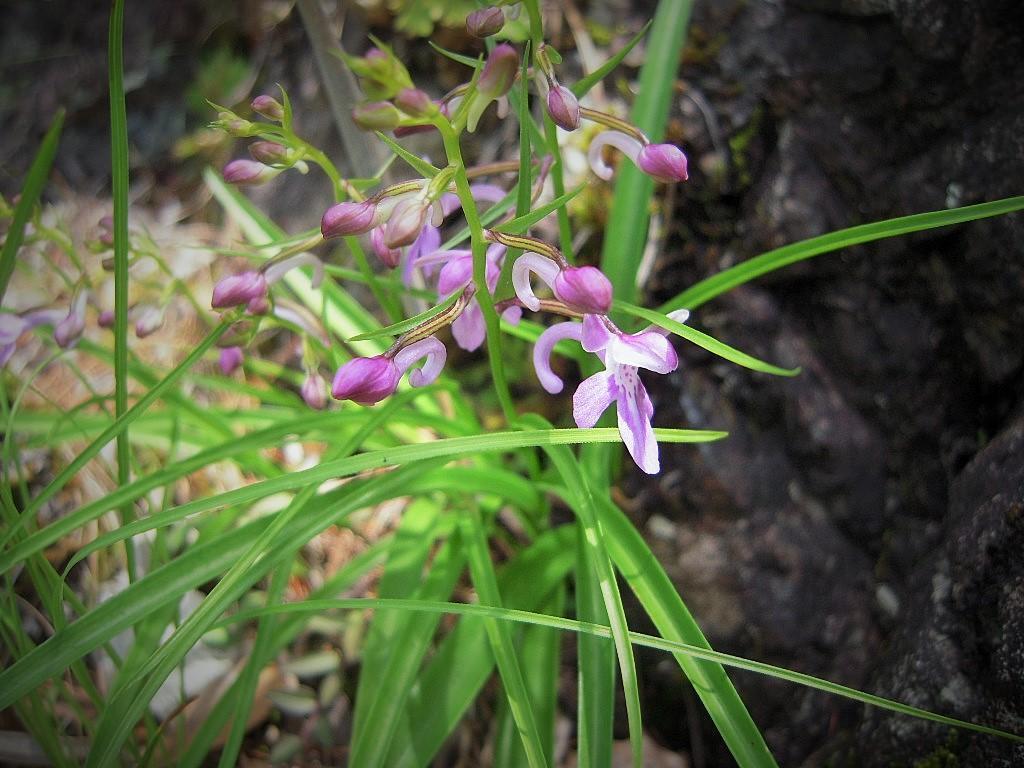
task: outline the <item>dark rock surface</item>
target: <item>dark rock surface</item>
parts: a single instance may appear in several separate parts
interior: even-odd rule
[[[1024,732],[1024,525],[1021,521],[1024,461],[1021,378],[1024,352],[1024,218],[1019,214],[846,249],[786,268],[697,309],[690,323],[765,360],[804,368],[798,379],[777,379],[746,371],[692,348],[683,348],[681,370],[672,377],[648,377],[659,424],[727,428],[730,439],[703,447],[663,446],[662,482],[636,485],[638,517],[715,647],[824,677],[942,713]],[[1024,187],[1024,11],[1018,3],[929,0],[754,0],[696,5],[684,76],[687,86],[670,128],[689,150],[695,172],[675,213],[668,246],[648,285],[653,301],[664,301],[697,280],[773,247],[859,223],[1020,194]],[[736,674],[734,679],[782,765],[915,765],[920,760],[954,759],[968,766],[1024,764],[1024,753],[1002,740],[953,731],[752,675]],[[651,724],[666,743],[690,750],[696,765],[729,765],[729,758],[708,725],[695,736],[669,683],[678,673],[652,660]]]

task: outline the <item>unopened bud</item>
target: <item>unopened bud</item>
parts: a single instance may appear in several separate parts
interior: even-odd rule
[[[141,312],[138,317],[135,324],[135,333],[138,338],[145,338],[158,330],[163,326],[165,317],[164,308],[149,305],[145,307]]]
[[[107,309],[100,312],[97,319],[97,325],[102,328],[108,329],[113,327],[115,320],[115,315],[114,311],[110,309]]]
[[[226,183],[241,185],[250,185],[259,184],[271,179],[279,173],[279,169],[275,169],[254,160],[242,159],[237,159],[228,163],[223,170],[223,176]]]
[[[285,114],[283,106],[275,99],[269,95],[263,94],[254,98],[251,103],[251,108],[258,114],[271,120],[278,121],[282,120]]]
[[[218,120],[214,123],[214,127],[218,127],[234,137],[246,137],[252,134],[253,127],[253,123],[238,116],[232,112],[227,111],[223,111],[218,114]]]
[[[225,277],[215,285],[211,305],[215,309],[223,309],[246,304],[255,299],[267,296],[268,286],[264,275],[260,272],[250,270],[242,273]]]
[[[325,408],[327,400],[326,395],[326,383],[317,371],[311,371],[307,375],[301,387],[300,392],[305,403],[310,407],[317,410],[321,410]]]
[[[580,107],[577,99],[570,89],[560,84],[557,84],[548,91],[547,100],[547,110],[555,124],[567,131],[572,131],[579,127],[580,121]]]
[[[353,119],[357,126],[364,130],[377,130],[384,131],[391,130],[396,127],[402,118],[401,114],[394,105],[386,101],[378,101],[361,104],[353,110]]]
[[[611,307],[613,290],[610,281],[598,268],[591,266],[569,267],[560,271],[556,277],[553,285],[555,296],[566,305],[588,314],[606,314]]]
[[[248,146],[249,152],[253,159],[258,162],[267,165],[281,165],[289,163],[290,161],[288,148],[278,143],[269,141],[257,141]]]
[[[469,34],[479,38],[485,38],[498,32],[503,28],[505,21],[504,15],[500,7],[491,6],[470,13],[466,21],[466,27]]]
[[[325,239],[335,237],[360,234],[367,232],[377,224],[377,207],[375,203],[368,201],[362,202],[343,202],[334,205],[326,211],[322,218],[321,225],[321,232]]]
[[[85,312],[87,297],[86,291],[81,290],[73,299],[67,316],[57,324],[54,330],[54,339],[61,348],[66,349],[74,345],[85,331]]]
[[[636,162],[638,167],[645,173],[657,180],[670,183],[685,181],[688,177],[688,163],[685,155],[677,146],[670,144],[650,144],[643,147],[639,153]]]
[[[478,82],[478,91],[486,97],[492,100],[504,95],[510,90],[514,82],[519,66],[519,57],[515,49],[509,44],[500,44],[493,49],[485,64]]]
[[[244,359],[243,351],[241,347],[237,346],[232,346],[224,348],[220,351],[219,360],[219,366],[222,372],[225,376],[229,376],[240,367]]]
[[[437,113],[439,106],[423,91],[416,88],[404,88],[395,96],[394,105],[408,116],[415,118],[428,117]]]
[[[396,391],[400,377],[400,373],[394,361],[387,357],[380,355],[375,357],[365,358],[355,358],[339,368],[332,385],[332,396],[340,400],[348,399],[362,405],[371,405],[381,401]]]
[[[411,244],[419,234],[425,223],[430,207],[430,201],[416,195],[397,204],[384,229],[383,243],[389,248],[396,248]]]

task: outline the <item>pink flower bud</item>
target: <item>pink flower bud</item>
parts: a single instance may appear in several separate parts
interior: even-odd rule
[[[363,202],[343,202],[334,205],[326,211],[322,218],[321,229],[324,238],[361,234],[371,230],[377,223],[377,206],[372,201]]]
[[[85,331],[85,312],[87,297],[86,291],[80,290],[73,300],[67,316],[58,323],[54,330],[54,339],[60,348],[67,349],[74,345]]]
[[[371,232],[371,244],[374,252],[378,259],[386,266],[393,269],[398,266],[401,256],[401,249],[389,248],[384,241],[384,233],[382,227],[376,227]]]
[[[368,131],[372,130],[387,131],[396,127],[402,118],[401,114],[395,106],[387,101],[378,101],[361,104],[353,110],[353,120],[360,129]]]
[[[384,229],[383,243],[390,249],[412,244],[425,224],[430,207],[430,202],[418,196],[398,202]]]
[[[277,100],[268,95],[264,94],[254,98],[251,103],[251,108],[258,114],[271,120],[278,121],[284,119],[284,108]]]
[[[242,159],[237,159],[228,163],[223,170],[224,181],[228,183],[241,185],[262,183],[276,176],[279,171],[254,160]]]
[[[224,348],[220,351],[219,360],[219,366],[222,372],[225,376],[229,376],[240,367],[244,359],[243,351],[241,347],[237,346],[232,346]]]
[[[559,272],[555,279],[553,287],[556,297],[565,304],[588,314],[606,314],[611,306],[613,289],[609,280],[598,268],[591,266],[569,267]]]
[[[255,299],[265,297],[268,289],[267,283],[263,274],[259,272],[250,270],[236,275],[232,275],[222,279],[215,285],[211,305],[215,309],[222,309],[247,304]]]
[[[558,84],[549,90],[547,98],[547,110],[555,124],[567,131],[572,131],[579,127],[580,121],[580,107],[577,99],[570,89],[562,85]]]
[[[332,385],[332,394],[334,398],[341,400],[349,399],[361,405],[372,405],[393,394],[397,388],[401,374],[394,361],[387,357],[380,355],[368,358],[355,358],[339,368]]]
[[[636,160],[637,166],[645,173],[657,180],[670,183],[684,181],[688,179],[687,159],[684,153],[677,147],[671,144],[649,144],[642,148]]]
[[[416,88],[404,88],[395,96],[394,105],[408,116],[416,118],[431,116],[438,111],[438,106],[425,92]]]
[[[326,384],[324,380],[317,371],[310,371],[307,375],[301,387],[300,392],[305,403],[310,407],[317,410],[321,410],[325,408],[326,404]]]
[[[478,81],[478,92],[491,101],[504,95],[511,89],[519,68],[520,60],[515,48],[507,44],[500,44],[493,49],[485,64]]]
[[[107,309],[100,312],[97,319],[97,323],[99,327],[106,329],[113,327],[115,319],[115,315],[113,310]]]
[[[254,160],[267,165],[277,165],[289,163],[289,152],[288,148],[278,143],[269,141],[256,141],[248,147],[250,154]]]
[[[485,38],[496,33],[501,30],[505,22],[503,13],[500,7],[491,6],[470,13],[466,21],[466,27],[469,34],[479,38]]]
[[[246,308],[247,313],[253,315],[263,315],[268,313],[270,309],[270,303],[267,295],[261,295],[253,298],[247,303]]]
[[[141,339],[147,337],[161,328],[164,322],[164,307],[147,306],[143,308],[136,321],[135,328],[136,336]]]

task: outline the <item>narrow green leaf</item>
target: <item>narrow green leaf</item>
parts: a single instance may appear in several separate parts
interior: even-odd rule
[[[495,228],[498,231],[509,234],[521,234],[546,217],[564,206],[581,192],[585,188],[585,184],[581,184],[575,189],[556,198],[543,205],[539,206],[528,213],[511,220]]]
[[[990,202],[900,217],[847,228],[774,249],[698,282],[661,306],[660,311],[667,312],[682,308],[694,309],[733,288],[780,268],[815,256],[858,244],[1010,213],[1024,209],[1024,195]]]
[[[632,631],[628,634],[633,644],[667,652],[705,662],[728,666],[795,683],[890,711],[1019,743],[1024,743],[1024,735],[949,717],[861,691],[809,675],[713,650],[702,646]],[[372,598],[353,598],[309,601],[241,612],[224,623],[253,619],[265,614],[316,612],[332,610],[398,610],[480,617],[509,622],[518,622],[582,633],[610,639],[612,634],[610,627],[523,610],[479,604],[453,603],[434,603],[416,600],[384,600]],[[767,764],[763,756],[739,761],[740,766],[775,765],[769,754]]]
[[[800,374],[800,368],[785,369],[762,361],[723,343],[706,334],[674,320],[658,312],[616,300],[612,307],[621,311],[649,321],[723,358],[749,369],[778,376],[792,377]]]
[[[448,297],[438,304],[419,314],[388,326],[352,337],[348,341],[360,341],[385,336],[396,337],[430,320],[451,308],[460,297],[462,291],[455,291]]]
[[[61,108],[57,112],[34,158],[27,175],[0,253],[0,302],[2,300],[16,264],[16,256],[23,240],[25,227],[38,200],[49,174],[56,153],[66,112]]]
[[[571,90],[577,98],[581,98],[585,95],[599,82],[620,64],[629,53],[640,41],[653,23],[655,19],[650,19],[641,29],[627,44],[591,73],[582,78],[572,85]]]
[[[635,302],[637,295],[637,276],[647,236],[650,202],[654,188],[653,180],[629,163],[622,163],[618,168],[613,197],[613,204],[604,238],[600,266],[613,285],[615,297],[627,302]],[[640,79],[637,98],[632,111],[632,122],[656,142],[663,136],[670,105],[674,97],[674,88],[682,47],[685,41],[688,23],[693,4],[692,0],[661,0],[658,5]]]
[[[428,44],[436,51],[447,58],[474,69],[480,69],[484,65],[483,61],[477,58],[472,58],[449,50],[437,44],[433,40],[428,40]]]
[[[0,546],[5,546],[16,532],[23,529],[29,520],[33,520],[36,514],[46,502],[53,498],[82,467],[98,454],[108,443],[143,413],[173,385],[217,340],[229,328],[229,323],[225,322],[220,325],[198,344],[194,350],[159,383],[148,391],[127,412],[108,427],[47,485],[22,513],[19,522],[6,533]],[[26,544],[33,538],[34,534],[21,543]],[[0,573],[5,572],[7,567],[0,566]],[[14,550],[3,553],[9,557]]]
[[[375,131],[376,135],[397,155],[422,176],[426,178],[432,178],[441,172],[439,169],[410,152],[400,145],[398,142],[379,131]]]

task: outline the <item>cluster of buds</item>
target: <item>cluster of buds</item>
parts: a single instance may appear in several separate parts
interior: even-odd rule
[[[469,352],[480,348],[486,337],[483,295],[506,322],[516,324],[524,311],[550,312],[570,319],[545,329],[534,347],[533,362],[540,384],[547,392],[558,393],[564,385],[551,368],[550,356],[557,341],[573,338],[602,363],[604,370],[582,381],[572,400],[576,424],[590,428],[614,402],[623,442],[641,470],[658,472],[658,450],[651,424],[653,407],[639,376],[640,369],[667,374],[679,365],[665,332],[654,327],[631,335],[622,331],[609,319],[613,292],[611,283],[597,267],[572,265],[558,249],[538,238],[506,232],[501,226],[483,231],[487,246],[481,273],[470,249],[442,249],[441,227],[469,201],[454,194],[456,173],[467,174],[461,184],[485,174],[519,169],[517,161],[497,162],[473,175],[449,154],[449,164],[433,176],[393,184],[365,197],[345,181],[335,185],[340,200],[323,214],[317,242],[343,238],[368,237],[371,250],[386,269],[400,269],[404,284],[434,289],[439,303],[422,323],[401,335],[386,352],[372,357],[355,357],[337,369],[329,392],[336,398],[370,406],[394,394],[406,373],[411,387],[428,385],[439,377],[448,356],[440,334],[448,327],[456,344]],[[355,123],[366,130],[393,131],[397,137],[414,131],[441,129],[447,137],[475,129],[488,105],[504,100],[520,73],[521,59],[513,45],[497,44],[470,81],[436,101],[415,86],[401,61],[380,44],[361,57],[344,56],[367,97],[353,112]],[[565,130],[575,130],[585,118],[607,128],[592,140],[589,153],[595,175],[608,180],[613,170],[602,157],[605,147],[615,147],[630,157],[640,170],[663,183],[687,179],[686,156],[674,145],[652,143],[642,131],[621,119],[580,105],[576,93],[557,79],[550,54],[542,45],[533,56],[532,79],[552,121]],[[243,362],[242,345],[262,316],[278,313],[269,288],[288,269],[309,263],[321,271],[321,263],[307,251],[317,243],[311,241],[254,269],[223,279],[214,290],[213,308],[236,311],[240,330],[225,340],[219,364],[227,376]],[[249,150],[254,160],[236,161],[225,169],[225,178],[238,184],[261,181],[308,158],[324,166],[290,130],[290,109],[259,96],[252,110],[282,124],[282,131],[260,132],[259,125],[221,115],[226,129],[240,135],[261,137]],[[482,38],[499,32],[506,20],[504,9],[490,6],[473,13],[467,21],[468,31]],[[326,386],[308,354],[302,361],[307,374],[300,393],[312,407],[324,407]],[[467,186],[474,205],[499,202],[509,194],[503,187],[478,181]],[[551,158],[542,160],[540,178],[534,181],[533,201],[541,191]],[[497,296],[503,273],[510,278],[512,291]],[[546,284],[548,296],[537,296],[532,280]],[[671,317],[682,323],[689,314],[682,310]]]

